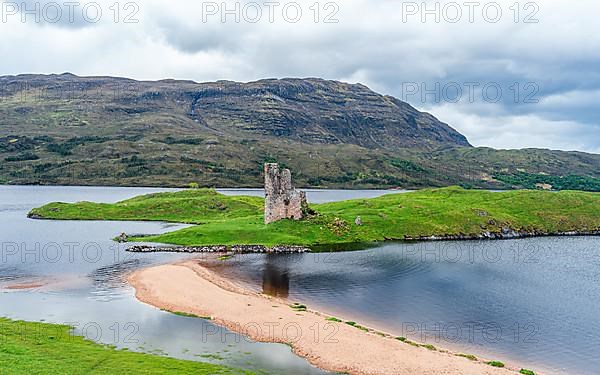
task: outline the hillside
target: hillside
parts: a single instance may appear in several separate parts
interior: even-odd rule
[[[456,185],[491,188],[529,187],[547,175],[557,177],[573,175],[560,183],[561,188],[600,190],[600,155],[542,150],[503,151],[472,147],[464,136],[427,113],[423,113],[395,98],[378,94],[361,85],[314,79],[285,79],[240,83],[225,81],[207,83],[167,80],[151,82],[109,77],[78,77],[70,74],[3,76],[0,80],[0,183],[25,184],[184,186],[193,181],[203,186],[261,187],[261,163],[276,161],[293,169],[298,185],[324,187],[402,187],[409,188]]]

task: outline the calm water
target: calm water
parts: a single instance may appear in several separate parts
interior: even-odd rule
[[[600,374],[600,324],[597,319],[600,299],[600,239],[596,237],[574,237],[513,240],[393,244],[363,251],[325,254],[297,254],[280,256],[242,255],[213,266],[259,291],[288,298],[328,312],[418,340],[554,373]],[[208,361],[278,373],[306,374],[321,373],[280,345],[253,343],[202,320],[176,316],[137,302],[122,276],[133,269],[155,263],[169,262],[182,257],[174,254],[129,254],[109,240],[121,232],[158,233],[181,227],[162,223],[33,221],[24,218],[29,209],[51,201],[115,201],[156,190],[152,189],[53,187],[0,187],[0,234],[2,241],[0,265],[0,283],[5,285],[34,280],[50,282],[49,286],[39,291],[0,292],[0,316],[22,319],[74,324],[90,338],[123,347],[166,354],[180,358]],[[388,191],[309,191],[308,197],[311,202],[378,196]],[[226,194],[261,194],[260,190],[226,190]]]

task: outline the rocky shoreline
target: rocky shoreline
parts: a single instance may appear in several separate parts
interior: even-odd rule
[[[253,253],[278,254],[287,254],[312,252],[313,250],[307,247],[302,246],[282,245],[270,247],[259,245],[234,245],[230,246],[222,245],[192,246],[158,246],[136,245],[126,249],[126,251],[136,253],[156,253],[160,252],[183,253],[224,253],[247,254]],[[412,237],[408,236],[403,237],[403,241],[455,241],[480,240],[504,240],[524,238],[543,237],[550,237],[555,236],[559,237],[580,236],[600,236],[600,230],[557,232],[552,233],[525,231],[518,231],[511,229],[505,229],[501,232],[486,232],[476,235],[467,235],[463,234],[453,235],[439,235]],[[333,248],[340,244],[332,244],[331,247]],[[325,245],[320,245],[319,248],[325,247]]]
[[[255,253],[268,253],[279,254],[304,253],[312,251],[308,248],[300,246],[289,246],[283,245],[270,247],[259,245],[235,245],[231,246],[215,245],[209,246],[198,246],[190,247],[184,246],[180,247],[172,246],[171,247],[165,246],[132,246],[125,251],[136,253],[174,252],[177,253],[234,253],[238,254]]]
[[[477,235],[467,235],[463,234],[453,235],[437,235],[412,237],[406,236],[403,240],[412,241],[434,241],[457,240],[501,240],[525,238],[538,237],[548,237],[555,236],[559,237],[572,236],[596,236],[600,235],[600,230],[582,231],[552,232],[519,231],[505,227],[501,232],[491,232],[487,231]]]

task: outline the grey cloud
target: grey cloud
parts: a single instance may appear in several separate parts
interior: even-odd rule
[[[106,14],[110,5],[103,6],[96,2],[91,6],[101,9],[101,14],[95,13],[95,9],[89,8],[89,15],[84,15],[83,8],[87,4],[93,2],[89,1],[84,2],[44,0],[19,0],[17,1],[5,0],[2,8],[10,10],[9,15],[6,15],[7,19],[15,17],[20,21],[30,25],[56,27],[71,29],[79,29],[93,26],[105,19],[110,19],[113,15]],[[14,8],[18,14],[11,15]]]

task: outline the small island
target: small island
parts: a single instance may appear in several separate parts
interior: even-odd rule
[[[304,194],[288,186],[280,194],[290,194],[298,205],[286,219],[279,213],[278,220],[265,220],[274,208],[269,206],[265,212],[265,200],[259,197],[245,196],[226,196],[212,189],[191,189],[175,192],[148,194],[112,204],[81,202],[73,204],[51,203],[31,211],[28,216],[35,219],[156,221],[195,224],[191,227],[164,234],[151,236],[122,236],[129,241],[161,243],[191,247],[219,246],[229,248],[236,246],[259,246],[270,248],[289,246],[315,248],[386,241],[500,239],[555,235],[600,235],[600,193],[569,191],[554,192],[529,190],[498,192],[465,189],[458,187],[428,189],[406,193],[392,193],[376,198],[351,200],[306,206]]]

